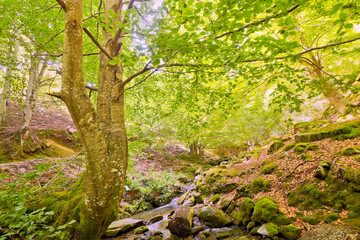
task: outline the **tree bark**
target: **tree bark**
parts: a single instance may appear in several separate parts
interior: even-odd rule
[[[85,90],[82,68],[83,63],[82,59],[83,49],[82,0],[67,0],[64,7],[65,16],[64,51],[63,57],[62,86],[59,96],[66,104],[82,139],[86,162],[84,207],[80,214],[80,223],[73,238],[80,239],[99,239],[108,226],[116,217],[123,191],[126,173],[128,152],[124,115],[124,100],[122,96],[118,97],[119,93],[123,91],[122,81],[123,77],[122,65],[115,66],[109,65],[109,58],[102,53],[100,57],[100,65],[98,83],[98,97],[97,112],[95,111]],[[121,20],[122,1],[108,0],[106,4],[105,15],[106,24],[111,24],[111,21]],[[104,30],[103,35],[103,46],[109,53],[116,53],[115,49],[119,47],[119,42],[114,40],[110,33]],[[110,9],[119,15],[116,20],[111,20],[109,13]]]
[[[19,40],[20,34],[17,34],[16,40],[13,52],[10,51],[9,56],[9,62],[6,68],[6,75],[4,84],[1,95],[0,96],[0,124],[4,121],[6,113],[6,105],[10,95],[11,83],[11,79],[13,76],[13,71],[18,55],[20,42]]]
[[[199,159],[203,157],[203,151],[201,143],[200,143],[196,141],[195,141],[191,144],[190,144],[189,148],[190,152],[190,155],[196,159]]]
[[[169,222],[168,224],[168,228],[172,234],[183,237],[187,236],[190,232],[192,228],[192,223],[194,211],[193,210],[189,205],[190,204],[184,204],[186,205],[179,206],[175,212],[172,218]]]
[[[36,105],[37,96],[41,86],[41,81],[44,75],[47,65],[46,61],[44,61],[40,70],[39,72],[40,62],[40,60],[32,56],[31,61],[28,83],[27,82],[26,102],[24,112],[24,116],[22,124],[19,131],[21,136],[21,146],[23,146],[24,141],[27,136],[28,136],[29,128],[30,123],[33,115],[33,111]]]

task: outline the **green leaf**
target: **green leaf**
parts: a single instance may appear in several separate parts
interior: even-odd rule
[[[109,63],[109,65],[116,65],[117,63],[117,61],[115,60],[110,60]]]

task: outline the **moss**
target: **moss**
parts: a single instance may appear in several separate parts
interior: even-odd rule
[[[325,217],[324,222],[326,223],[330,223],[339,219],[340,217],[338,214],[334,213],[330,213]]]
[[[257,229],[258,231],[259,227],[254,227],[250,232],[249,234],[252,235],[257,235]]]
[[[287,155],[283,154],[279,156],[278,159],[282,159],[286,157],[286,156]]]
[[[359,147],[351,146],[352,147],[347,147],[344,149],[343,149],[337,153],[341,156],[351,156],[355,155],[360,154],[360,149]]]
[[[272,223],[267,223],[266,225],[266,229],[268,233],[268,236],[271,238],[279,233],[279,228],[276,224]]]
[[[227,207],[226,212],[228,215],[232,215],[231,214],[234,210],[236,208],[237,204],[235,201],[232,201],[228,208]]]
[[[295,145],[294,150],[296,152],[300,153],[305,152],[306,149],[309,144],[310,143],[299,143]]]
[[[285,145],[283,142],[278,140],[279,141],[274,141],[270,146],[267,152],[268,155],[273,153],[280,149],[281,148]]]
[[[346,180],[356,184],[360,184],[360,169],[356,169],[352,167],[348,166],[347,166],[343,168],[342,168],[340,172],[342,178]]]
[[[316,120],[308,122],[304,122],[296,123],[294,126],[294,132],[302,132],[314,129],[314,128],[318,128],[325,125],[329,123],[329,121],[325,120]]]
[[[254,210],[251,220],[255,222],[272,222],[275,218],[278,213],[279,208],[278,207],[275,200],[272,199],[266,196],[265,196],[261,198],[255,203]]]
[[[256,178],[249,184],[249,188],[251,193],[268,192],[269,192],[271,188],[270,183],[263,178],[259,177],[257,178]]]
[[[296,143],[291,143],[287,145],[283,148],[285,150],[283,151],[288,151],[295,147]]]
[[[250,230],[255,227],[255,223],[253,222],[249,222],[246,227],[247,230]]]
[[[269,164],[264,165],[260,173],[263,174],[271,174],[277,167],[278,166],[273,163],[269,163]]]
[[[284,214],[280,213],[275,217],[276,218],[272,221],[275,223],[279,226],[283,225],[287,225],[291,223],[292,222],[290,218],[287,218]]]
[[[303,220],[304,221],[312,225],[315,225],[321,222],[322,218],[321,220],[321,216],[316,215],[312,215],[310,216],[306,216],[302,218]]]
[[[325,179],[328,175],[328,173],[331,167],[331,163],[328,161],[321,161],[319,165],[317,169],[316,168],[315,177],[321,179]]]
[[[320,147],[316,144],[309,144],[306,148],[305,152],[306,151],[314,151],[318,149]]]
[[[219,194],[215,194],[210,200],[211,202],[215,204],[216,203],[220,200],[220,195]]]
[[[308,161],[312,159],[312,155],[308,154],[304,154],[300,156],[300,159],[304,161]]]
[[[244,201],[240,202],[239,205],[239,210],[233,213],[231,216],[233,218],[234,224],[238,225],[242,225],[245,226],[250,222],[251,218],[254,208],[255,205],[253,201],[249,198],[245,198]]]
[[[294,240],[298,239],[301,233],[301,229],[300,229],[293,225],[288,225],[286,226],[281,226],[279,231],[282,237],[289,240]]]

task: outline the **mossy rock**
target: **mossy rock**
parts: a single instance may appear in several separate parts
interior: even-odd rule
[[[256,201],[254,208],[254,211],[251,218],[252,221],[257,222],[265,223],[272,222],[275,218],[278,213],[279,208],[275,200],[274,200],[269,197],[265,196]]]
[[[283,147],[284,152],[285,151],[288,151],[295,147],[296,143],[291,143]]]
[[[285,145],[284,142],[283,142],[279,140],[278,141],[274,141],[270,146],[267,152],[268,155],[273,153],[277,151]]]
[[[300,156],[300,159],[304,161],[308,161],[312,159],[312,155],[308,154],[304,154]]]
[[[359,147],[351,146],[352,147],[348,147],[338,152],[339,155],[342,156],[351,156],[360,154],[360,149]]]
[[[249,188],[251,193],[268,192],[272,189],[271,188],[270,183],[263,178],[259,177],[257,178],[256,178],[249,184]]]
[[[294,150],[296,152],[301,153],[305,152],[306,149],[309,144],[310,143],[299,143],[295,145]]]
[[[141,226],[139,227],[134,230],[135,234],[141,234],[146,232],[149,231],[148,227],[144,226]]]
[[[352,122],[350,123],[342,123],[332,124],[325,127],[326,128],[315,129],[305,133],[299,133],[294,136],[296,142],[310,142],[322,140],[328,138],[333,138],[337,140],[341,140],[354,138],[360,135],[359,126],[359,122]]]
[[[232,211],[233,212],[237,205],[236,201],[232,201],[228,208],[226,209],[226,213],[229,215],[231,215]]]
[[[286,239],[289,240],[295,240],[299,238],[301,234],[301,229],[300,229],[293,225],[289,225],[285,226],[281,226],[279,230],[281,236]]]
[[[315,177],[321,179],[325,179],[328,175],[328,173],[331,167],[331,163],[328,161],[321,161],[319,165],[315,172]]]
[[[262,168],[262,169],[260,173],[265,175],[267,174],[271,174],[277,167],[277,165],[273,163],[271,163],[264,165]]]
[[[266,230],[268,233],[267,237],[268,235],[271,238],[278,234],[279,232],[279,228],[276,224],[272,223],[267,223],[265,226]],[[260,228],[258,231],[259,233]]]
[[[225,198],[221,199],[220,204],[219,202],[221,210],[226,211],[226,210],[229,206],[231,203],[233,199],[233,197],[227,197],[229,198]]]
[[[247,230],[250,230],[256,226],[254,222],[249,222],[246,227]]]
[[[313,215],[309,216],[306,216],[302,218],[303,220],[304,221],[312,225],[315,225],[321,222],[322,221],[321,216]]]
[[[255,204],[254,203],[250,198],[245,198],[244,201],[240,202],[238,206],[239,206],[239,210],[233,213],[231,216],[235,225],[241,225],[246,226],[251,220],[251,216],[252,216]]]
[[[318,149],[320,147],[316,144],[309,144],[306,148],[305,152],[306,151],[314,151]]]
[[[210,200],[211,202],[215,204],[216,203],[220,200],[220,195],[218,194],[217,194],[213,195],[213,196]]]
[[[273,221],[273,222],[279,226],[286,225],[290,224],[292,221],[291,219],[286,217],[283,213],[279,212],[278,214]]]
[[[211,206],[207,206],[202,208],[201,208],[198,215],[201,222],[205,223],[207,226],[212,227],[218,228],[219,227],[223,227],[232,223],[232,220],[225,215],[221,210],[217,210],[217,209]]]
[[[254,236],[255,235],[259,234],[257,232],[260,227],[254,227],[250,232],[249,234]]]

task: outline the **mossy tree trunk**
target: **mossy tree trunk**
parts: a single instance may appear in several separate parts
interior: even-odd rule
[[[191,156],[195,158],[196,159],[201,159],[203,157],[204,153],[202,144],[199,142],[195,141],[189,145],[190,155]]]
[[[321,59],[313,54],[311,54],[311,59],[305,58],[303,58],[299,61],[307,68],[310,78],[313,79],[317,80],[322,83],[322,87],[325,91],[324,95],[333,107],[342,115],[346,114],[347,110],[348,110],[349,104],[345,97],[342,94],[339,89],[332,85],[330,81],[326,79],[325,73],[322,71],[323,67],[321,63]]]
[[[63,7],[65,14],[65,25],[62,74],[62,87],[59,93],[54,94],[64,101],[67,106],[80,135],[83,144],[86,162],[85,183],[85,196],[83,208],[80,212],[80,222],[73,238],[80,239],[99,239],[116,215],[123,191],[127,165],[127,142],[124,115],[124,99],[120,94],[123,90],[122,78],[123,73],[121,64],[113,66],[109,64],[109,57],[102,53],[100,57],[100,68],[98,82],[98,99],[97,112],[93,107],[85,90],[85,85],[83,77],[83,49],[82,0],[67,0],[66,3],[58,0],[59,4]],[[103,35],[103,48],[113,56],[118,55],[121,38],[114,38],[104,30]],[[116,21],[121,21],[122,1],[107,0],[106,5],[106,23],[110,21],[109,13],[110,9],[119,15]]]

